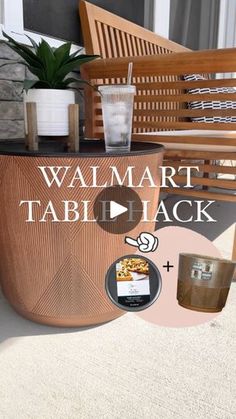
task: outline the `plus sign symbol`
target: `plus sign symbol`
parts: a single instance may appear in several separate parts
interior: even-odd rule
[[[171,265],[169,261],[167,261],[166,265],[163,265],[163,269],[164,268],[167,270],[168,274],[173,267],[174,269],[174,265]]]

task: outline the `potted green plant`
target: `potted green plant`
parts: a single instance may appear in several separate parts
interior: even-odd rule
[[[52,48],[43,38],[38,44],[28,36],[32,46],[28,47],[24,44],[16,41],[7,34],[3,32],[7,45],[24,59],[23,63],[36,78],[34,79],[26,79],[24,82],[24,102],[35,102],[37,107],[38,134],[42,136],[65,136],[69,134],[68,111],[68,106],[75,103],[75,91],[71,90],[73,83],[84,83],[84,81],[70,76],[70,73],[78,69],[81,65],[96,58],[98,56],[81,54],[81,49],[71,54],[71,43],[67,42],[56,48]],[[26,121],[26,132],[27,130],[27,119]]]

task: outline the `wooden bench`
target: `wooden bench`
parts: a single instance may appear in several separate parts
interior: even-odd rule
[[[211,178],[207,177],[197,178],[196,183],[200,186],[222,188],[217,192],[210,192],[206,190],[171,190],[171,193],[190,195],[197,195],[203,198],[211,198],[236,202],[236,196],[234,192],[236,185],[234,180],[218,180],[214,175],[220,173],[236,175],[236,168],[228,165],[223,167],[214,163],[221,160],[236,160],[236,124],[222,123],[206,123],[192,122],[190,118],[204,116],[230,116],[236,114],[236,110],[194,110],[188,109],[188,102],[195,100],[236,100],[236,95],[227,93],[223,94],[205,95],[203,93],[193,96],[186,91],[186,83],[188,88],[221,87],[236,85],[236,79],[215,79],[200,81],[186,82],[182,80],[183,74],[201,73],[210,75],[218,73],[236,72],[236,49],[232,49],[197,52],[191,52],[185,48],[87,2],[80,1],[80,13],[86,51],[90,54],[99,54],[107,60],[98,60],[82,67],[83,76],[93,84],[102,84],[116,81],[125,82],[129,61],[134,62],[134,77],[133,81],[138,90],[135,103],[133,130],[133,138],[142,141],[154,141],[163,143],[166,147],[167,165],[171,160],[177,166],[184,159],[191,163],[191,159],[210,160],[200,167],[203,173],[211,173]],[[100,138],[103,134],[101,108],[99,96],[88,87],[86,94],[86,113],[85,124],[86,136]],[[221,189],[226,189],[227,193],[223,193]],[[176,179],[181,183],[182,179]]]
[[[222,160],[236,163],[236,123],[225,123],[193,122],[192,117],[236,116],[236,109],[206,109],[194,110],[189,108],[189,103],[196,101],[236,101],[235,93],[222,93],[207,94],[200,92],[193,96],[188,89],[223,87],[236,87],[236,80],[223,75],[236,72],[236,49],[209,50],[193,52],[184,47],[157,35],[122,18],[84,1],[80,1],[80,14],[86,53],[99,54],[102,58],[82,66],[82,76],[92,84],[125,83],[129,62],[134,62],[133,81],[137,88],[134,111],[133,132],[132,138],[139,141],[149,141],[163,143],[166,149],[164,164],[178,168],[182,163],[190,165],[197,160],[202,174],[193,178],[195,189],[169,189],[168,193],[200,198],[236,202],[236,167],[228,163],[222,166]],[[85,133],[87,137],[103,138],[103,126],[100,96],[87,86],[85,98]],[[205,76],[206,80],[184,81],[183,76],[189,74],[200,74]],[[178,174],[175,179],[177,184],[182,185],[186,179]],[[230,178],[219,178],[218,174],[230,175]]]

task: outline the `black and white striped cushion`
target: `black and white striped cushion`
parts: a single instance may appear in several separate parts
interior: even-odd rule
[[[200,110],[209,109],[221,110],[226,109],[236,109],[236,101],[217,101],[211,100],[213,101],[193,101],[188,103],[188,108],[191,109],[202,109]],[[232,93],[236,93],[236,89],[233,87],[218,87],[214,88],[202,88],[188,89],[188,93],[195,94],[201,94]],[[191,117],[192,121],[196,122],[217,123],[232,123],[236,122],[236,116],[231,116],[221,117],[216,116],[214,117]],[[194,74],[190,75],[185,75],[184,78],[185,81],[190,81],[207,80],[202,75],[198,74]]]

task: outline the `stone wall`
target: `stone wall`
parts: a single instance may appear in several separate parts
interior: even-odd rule
[[[23,82],[25,77],[30,78],[29,72],[24,65],[23,65],[18,62],[23,60],[6,45],[0,43],[0,142],[1,141],[8,139],[14,140],[19,139],[24,137],[24,119],[23,96],[22,89],[23,91]],[[83,134],[83,100],[80,95],[76,94],[77,103],[80,103],[80,133]],[[3,64],[7,64],[2,67],[1,66]]]
[[[23,101],[23,96],[22,91],[23,85],[23,81],[25,77],[25,66],[19,63],[19,56],[15,53],[5,44],[0,44],[0,136],[0,140],[9,139],[13,140],[24,136],[24,124]],[[3,64],[9,64],[10,65],[1,66]]]

